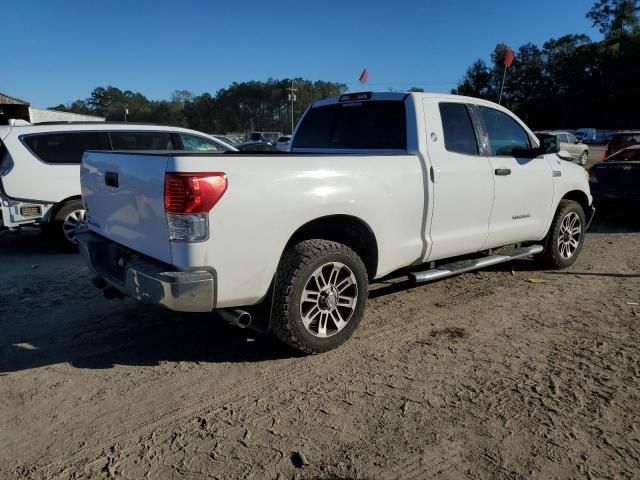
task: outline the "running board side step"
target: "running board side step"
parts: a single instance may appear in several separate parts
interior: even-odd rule
[[[517,259],[540,253],[545,249],[542,245],[532,245],[525,247],[515,248],[504,252],[500,255],[491,255],[473,259],[468,259],[441,265],[435,268],[420,272],[414,272],[409,274],[409,279],[416,283],[423,283],[433,281],[452,276],[462,273],[484,268],[494,265],[511,261]]]

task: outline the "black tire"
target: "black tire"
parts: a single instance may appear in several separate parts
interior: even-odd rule
[[[64,203],[55,213],[47,228],[53,239],[60,247],[70,250],[76,250],[77,246],[71,235],[67,231],[65,234],[65,221],[73,212],[84,211],[84,205],[80,199],[75,199]]]
[[[588,157],[589,153],[586,149],[585,151],[583,151],[579,158],[578,164],[579,163],[581,166],[585,166],[588,161]]]
[[[277,270],[272,315],[271,330],[276,337],[289,346],[299,351],[310,354],[320,353],[336,348],[350,338],[364,315],[368,293],[368,281],[366,268],[358,255],[350,248],[342,244],[325,240],[312,239],[300,242],[284,252]],[[338,287],[348,277],[349,289],[348,295],[356,299],[354,308],[340,306],[341,294],[333,295],[336,305],[332,306],[328,305],[328,297],[332,295],[329,285],[331,281],[327,283],[327,293],[319,293],[317,302],[307,300],[303,302],[302,297],[305,287],[309,287],[313,274],[320,270],[320,276],[330,268],[329,281],[333,275],[334,267],[343,273],[343,281],[338,281],[340,273],[336,273],[336,282]],[[320,337],[320,318],[318,322],[318,333],[313,333],[314,323],[310,322],[308,329],[303,322],[303,311],[308,308],[305,318],[311,315],[311,311],[316,307],[321,318],[326,314],[323,334],[331,331],[328,327],[335,326],[335,331],[328,336]],[[340,328],[334,320],[334,315],[345,322]],[[320,282],[316,282],[317,288],[321,291]],[[351,312],[345,321],[347,311]]]
[[[545,250],[539,255],[538,259],[542,265],[546,268],[560,269],[569,267],[575,262],[581,251],[584,243],[586,220],[585,212],[581,204],[575,201],[565,199],[560,201],[546,239]],[[569,251],[561,247],[561,243],[566,243],[570,234],[565,231],[562,224],[569,218],[574,218],[575,214],[579,220],[579,226],[580,230],[578,238],[571,234],[572,238],[577,241],[577,245],[568,257]]]

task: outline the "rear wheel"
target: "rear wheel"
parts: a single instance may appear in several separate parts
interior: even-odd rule
[[[368,294],[368,283],[366,269],[361,259],[353,250],[342,244],[325,240],[308,240],[299,243],[287,250],[282,257],[276,277],[276,288],[274,300],[272,320],[272,330],[276,337],[291,347],[306,353],[318,353],[330,350],[340,345],[350,338],[363,316]]]
[[[583,166],[586,165],[586,164],[588,160],[588,151],[583,151],[579,158],[579,164]]]
[[[586,219],[584,210],[578,202],[571,200],[561,200],[555,215],[547,237],[546,248],[539,258],[544,266],[550,268],[565,268],[573,264],[580,253],[583,246],[586,224]]]
[[[56,213],[50,225],[51,231],[57,241],[64,246],[72,248],[77,244],[77,233],[84,228],[86,220],[86,214],[82,200],[71,200],[63,205]]]

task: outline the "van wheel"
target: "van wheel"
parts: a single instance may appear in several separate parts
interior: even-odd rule
[[[350,248],[342,244],[330,241],[313,239],[301,242],[285,251],[279,265],[276,277],[275,292],[272,313],[272,331],[278,339],[297,350],[307,353],[320,353],[336,348],[350,338],[363,316],[368,295],[368,281],[366,269],[360,257]]]
[[[63,205],[56,213],[51,224],[51,230],[56,240],[60,242],[63,246],[70,247],[77,245],[77,233],[84,228],[86,220],[86,214],[82,200],[71,200]]]
[[[538,257],[543,266],[550,268],[554,268],[559,269],[568,267],[574,263],[580,253],[584,243],[586,220],[584,210],[578,202],[564,199],[560,201],[559,205],[550,228],[547,238],[545,250]]]

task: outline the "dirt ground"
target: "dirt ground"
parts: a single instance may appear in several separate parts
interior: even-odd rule
[[[106,300],[89,283],[90,276],[79,255],[57,253],[37,231],[0,236],[0,478],[248,478],[252,479],[299,478],[638,478],[640,474],[640,271],[640,224],[619,218],[595,225],[576,264],[567,271],[538,271],[530,260],[412,288],[393,281],[374,286],[365,318],[353,339],[338,350],[318,356],[299,357],[271,339],[228,326],[213,315],[182,315],[130,301]],[[545,283],[527,283],[527,279],[541,277]]]

